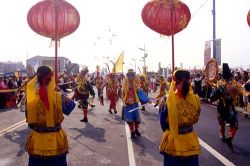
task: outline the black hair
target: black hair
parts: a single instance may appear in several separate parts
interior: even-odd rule
[[[38,66],[37,73],[37,79],[40,85],[41,84],[42,84],[44,77],[53,72],[52,71],[48,66],[40,66],[39,68]]]
[[[190,77],[190,72],[189,72],[185,70],[178,70],[176,71],[174,76],[175,76],[177,86],[182,80],[182,82],[181,93],[184,98],[185,99],[189,91],[190,83],[189,81]]]

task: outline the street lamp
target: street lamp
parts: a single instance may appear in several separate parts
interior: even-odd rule
[[[136,59],[135,58],[131,59],[135,62],[135,74],[136,72]]]
[[[144,68],[146,63],[146,59],[148,55],[146,52],[145,45],[144,43],[144,48],[141,48],[137,47],[138,49],[144,52],[144,53],[142,58],[144,63]]]

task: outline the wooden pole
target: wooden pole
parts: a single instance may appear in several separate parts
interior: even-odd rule
[[[55,68],[55,81],[57,85],[58,77],[57,65],[58,57],[58,0],[55,0],[55,66],[54,64]]]
[[[173,0],[171,0],[170,12],[171,16],[170,14],[171,18],[171,24],[170,22],[171,26],[171,32],[172,46],[172,71],[173,73],[175,69],[175,65],[174,52],[174,6],[173,2],[174,4]]]

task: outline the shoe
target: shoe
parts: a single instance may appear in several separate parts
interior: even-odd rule
[[[145,108],[141,108],[141,111],[145,111]]]
[[[108,112],[111,114],[113,114],[113,112],[111,111]]]
[[[131,134],[131,138],[134,139],[135,137],[135,133],[136,135],[135,131],[132,131]]]
[[[96,106],[94,105],[89,105],[93,108]]]
[[[142,135],[141,134],[138,129],[135,129],[135,133],[138,137]]]
[[[233,150],[232,138],[231,137],[227,137],[229,138],[226,138],[226,143],[231,150]]]
[[[222,136],[221,135],[220,139],[222,142],[226,142],[226,138]]]
[[[114,113],[117,114],[117,111],[115,109]]]
[[[82,106],[80,105],[78,105],[78,108],[82,108]]]
[[[155,104],[154,107],[157,107],[158,105],[159,104]]]
[[[83,122],[88,122],[88,118],[84,118],[79,121]]]

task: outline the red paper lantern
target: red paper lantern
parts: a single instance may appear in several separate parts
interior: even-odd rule
[[[58,40],[74,32],[78,27],[80,23],[80,16],[76,8],[64,0],[45,0],[40,2],[39,2],[32,7],[29,11],[27,17],[27,19],[28,23],[32,30],[41,35],[47,37],[51,38],[55,41],[56,23],[55,25],[56,18],[55,20],[56,14],[56,9],[57,7],[58,15]]]
[[[247,16],[247,21],[250,28],[250,9]]]
[[[151,29],[161,34],[169,36],[171,35],[171,0],[153,0],[149,2],[144,6],[144,7],[141,14],[143,22],[147,26]],[[191,14],[189,9],[186,4],[178,0],[173,0],[173,4],[174,30],[174,34],[179,32],[185,28],[188,24],[191,18]]]

